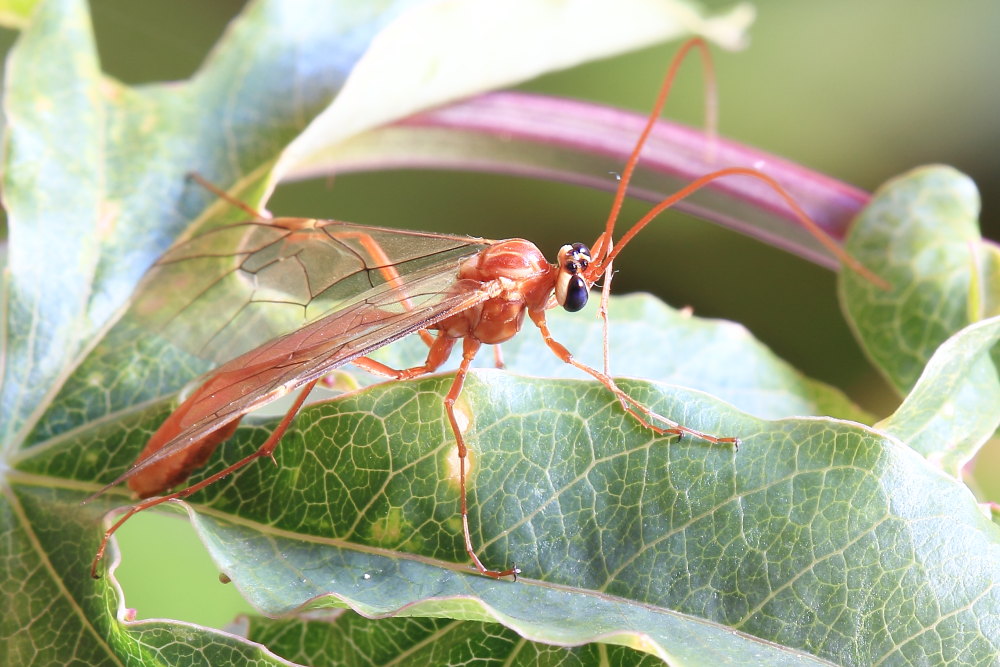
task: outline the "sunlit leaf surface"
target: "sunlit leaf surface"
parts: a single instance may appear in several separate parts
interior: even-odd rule
[[[1000,424],[1000,382],[996,366],[991,359],[991,352],[995,351],[1000,340],[1000,317],[993,317],[967,327],[943,343],[934,354],[914,388],[895,414],[882,422],[880,426],[902,440],[957,477],[962,466],[969,461]]]
[[[882,425],[955,476],[961,466],[971,458],[995,430],[999,419],[1000,385],[997,378],[1000,348],[997,344],[995,318],[1000,312],[1000,247],[981,238],[978,225],[979,196],[974,184],[964,175],[946,166],[921,167],[886,184],[859,218],[848,239],[846,248],[892,285],[886,291],[845,272],[839,276],[840,295],[851,323],[869,356],[900,392],[911,392],[897,413]]]

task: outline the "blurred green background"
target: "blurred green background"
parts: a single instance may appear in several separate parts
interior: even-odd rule
[[[931,162],[950,163],[973,177],[982,191],[984,234],[1000,239],[1000,81],[1000,3],[990,0],[944,3],[927,0],[900,0],[793,3],[762,0],[749,49],[737,54],[716,52],[721,134],[768,150],[868,190],[914,166]],[[810,375],[836,385],[869,410],[884,416],[898,401],[864,359],[839,313],[832,273],[725,230],[677,215],[664,217],[617,261],[616,291],[652,290],[674,306],[692,306],[696,314],[738,320],[786,359]],[[283,185],[268,205],[276,213],[336,218],[381,225],[498,237],[527,236],[548,252],[571,240],[592,241],[610,202],[610,194],[514,178],[447,172],[399,172],[341,176],[332,181]],[[242,2],[231,0],[92,0],[95,25],[104,70],[129,84],[189,77]],[[221,627],[247,606],[231,585],[224,586],[187,525],[176,518],[141,515],[118,533],[128,557],[118,572],[127,593],[126,605],[137,608],[139,618],[169,617]],[[665,45],[542,78],[522,88],[647,110],[675,45]],[[692,62],[681,79],[665,115],[699,125],[703,95],[700,70]],[[1000,461],[996,446],[979,458],[977,477],[983,496],[1000,500],[1000,485],[990,486],[989,473]],[[625,208],[624,220],[636,219],[646,206],[636,203]]]

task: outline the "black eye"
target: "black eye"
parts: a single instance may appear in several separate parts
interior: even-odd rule
[[[589,248],[581,243],[575,243],[569,247],[569,256],[578,264],[580,272],[590,264],[590,248]]]
[[[590,250],[584,243],[574,243],[571,247],[571,255],[577,262],[581,271],[588,267],[591,257]]]
[[[589,290],[583,279],[578,275],[573,275],[569,279],[566,289],[565,298],[562,304],[564,309],[569,312],[576,312],[584,308],[588,300]]]
[[[576,261],[570,260],[564,263],[564,270],[571,274],[577,274],[581,267]]]

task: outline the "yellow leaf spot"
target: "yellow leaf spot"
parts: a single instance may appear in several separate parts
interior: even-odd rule
[[[456,489],[460,487],[461,471],[461,459],[459,455],[457,442],[452,438],[449,446],[444,448],[445,458],[445,468],[448,480]],[[460,396],[453,407],[456,426],[464,437],[472,421],[472,416],[470,407]],[[474,465],[473,451],[467,448],[465,460],[465,473],[467,481],[471,475]]]
[[[463,525],[460,514],[456,508],[455,515],[445,521],[445,529],[453,534],[460,534],[463,529]]]
[[[452,440],[443,448],[445,457],[444,461],[447,479],[456,489],[460,487],[461,471],[462,462],[459,453],[457,444]],[[471,477],[474,468],[475,458],[472,449],[466,448],[465,471],[466,481]]]
[[[460,431],[463,435],[467,431],[471,421],[471,414],[468,404],[461,398],[459,398],[454,405],[454,412],[455,420]]]
[[[384,518],[377,521],[373,524],[371,533],[374,540],[379,543],[386,544],[397,544],[402,533],[403,523],[402,513],[400,508],[392,508]]]

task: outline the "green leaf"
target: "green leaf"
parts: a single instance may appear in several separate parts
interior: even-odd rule
[[[281,664],[264,648],[244,642],[226,633],[204,629],[181,628],[169,622],[148,622],[129,627],[115,619],[124,612],[120,605],[118,588],[86,576],[90,551],[79,546],[94,544],[93,511],[110,509],[112,504],[101,500],[95,508],[80,507],[79,494],[35,484],[12,483],[7,487],[3,506],[6,535],[4,555],[7,594],[2,624],[2,654],[8,664],[63,664],[76,661],[82,664],[102,664],[118,660],[133,660],[145,664],[245,664],[252,660],[265,664]]]
[[[276,453],[278,465],[254,464],[197,497],[196,525],[219,567],[268,616],[346,604],[366,615],[432,615],[503,623],[532,640],[573,644],[600,639],[666,655],[696,655],[710,644],[722,656],[745,662],[761,638],[839,663],[868,664],[882,660],[913,660],[934,650],[971,660],[995,653],[995,635],[979,628],[995,619],[998,533],[965,487],[941,474],[899,442],[858,425],[822,418],[759,421],[699,392],[639,380],[621,383],[632,396],[691,427],[743,438],[740,452],[692,439],[677,442],[653,436],[625,415],[603,387],[592,382],[526,378],[493,370],[478,370],[471,377],[461,399],[472,454],[470,490],[472,537],[486,563],[499,568],[516,562],[524,574],[516,584],[485,579],[470,572],[462,545],[454,446],[441,406],[450,377],[381,385],[304,410]],[[274,423],[240,431],[205,475],[259,446]],[[110,463],[123,466],[170,406],[158,406],[132,426],[139,434]],[[38,480],[65,479],[47,467],[75,457],[33,458]],[[83,434],[66,446],[90,452],[104,445]]]
[[[3,418],[0,430],[6,453],[16,444],[15,436],[52,389],[75,351],[94,329],[87,305],[100,265],[103,242],[100,192],[94,187],[100,178],[101,136],[106,118],[97,85],[99,71],[87,17],[79,3],[48,3],[37,12],[35,29],[24,34],[9,59],[7,80],[10,84],[3,100],[8,126],[4,189],[11,238],[5,282],[5,356],[16,363],[3,364],[4,379],[0,394]],[[54,198],[38,194],[65,189],[65,195]],[[65,59],[38,57],[44,53],[66,53]]]
[[[3,377],[0,389],[0,429],[5,457],[3,507],[5,602],[0,652],[10,664],[70,663],[95,664],[117,659],[184,664],[200,659],[209,664],[240,664],[259,659],[267,651],[220,632],[179,630],[174,623],[154,623],[126,629],[115,619],[121,612],[117,589],[86,575],[97,526],[95,512],[110,509],[106,502],[80,509],[80,497],[21,483],[11,469],[40,449],[52,446],[51,438],[142,400],[143,383],[157,380],[142,367],[97,367],[82,376],[73,374],[123,306],[145,269],[207,204],[209,196],[185,187],[183,173],[194,168],[212,176],[254,169],[271,160],[327,101],[370,35],[392,14],[351,15],[325,3],[256,3],[234,24],[209,62],[191,82],[127,89],[100,76],[85,2],[54,0],[41,3],[9,57],[4,94],[6,146],[3,182],[10,234],[3,284]],[[113,447],[119,446],[121,424],[104,429]],[[65,387],[77,403],[55,397]],[[103,457],[99,449],[78,460]],[[313,21],[293,21],[306,12]],[[62,457],[61,462],[72,468],[76,462]],[[352,32],[354,40],[335,39]]]
[[[951,474],[958,477],[962,468],[1000,425],[1000,382],[996,367],[990,355],[1000,340],[1000,317],[994,317],[967,327],[941,345],[934,354],[911,392],[894,414],[879,424],[880,428],[899,438]]]
[[[433,664],[461,664],[471,656],[487,656],[494,661],[517,665],[559,665],[600,664],[661,665],[664,658],[679,664],[685,658],[694,663],[717,664],[722,660],[742,658],[757,664],[810,664],[799,655],[761,644],[759,651],[741,656],[730,656],[717,645],[701,645],[699,653],[692,656],[681,652],[665,656],[654,656],[623,646],[592,644],[570,647],[529,642],[500,624],[430,618],[396,617],[370,620],[349,612],[331,612],[318,619],[285,621],[256,617],[247,620],[247,635],[250,639],[270,646],[289,659],[301,664],[322,664],[335,655],[339,661],[381,664],[406,661]]]
[[[983,242],[978,228],[979,196],[972,181],[950,167],[933,166],[917,169],[884,185],[855,223],[844,248],[892,286],[885,291],[850,272],[839,273],[839,293],[849,320],[868,355],[901,394],[913,388],[929,359],[941,343],[969,324],[1000,313],[1000,250],[995,244]]]
[[[855,222],[845,248],[892,285],[885,291],[848,272],[840,272],[839,287],[842,303],[865,350],[899,391],[909,393],[897,412],[880,425],[954,476],[997,428],[997,363],[1000,359],[992,317],[1000,314],[1000,248],[982,239],[978,230],[979,196],[971,179],[948,167],[933,166],[917,169],[886,184]]]

